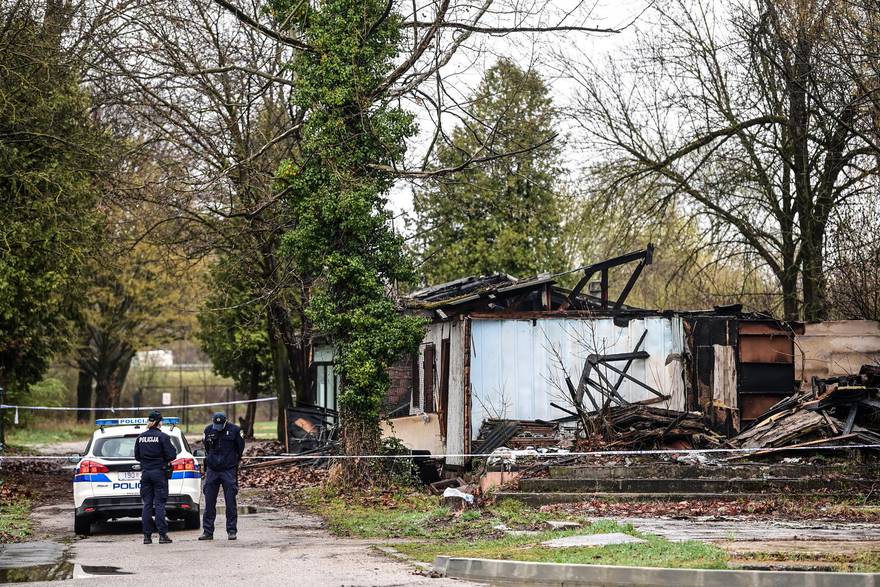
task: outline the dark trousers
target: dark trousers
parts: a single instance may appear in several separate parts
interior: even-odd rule
[[[165,534],[169,531],[166,516],[166,504],[169,494],[168,481],[163,470],[144,470],[141,475],[140,494],[143,503],[142,522],[144,534],[151,534],[157,531],[161,534]]]
[[[221,471],[207,470],[203,490],[206,502],[203,517],[203,532],[210,534],[214,533],[217,500],[220,488],[222,485],[226,507],[226,532],[237,532],[237,495],[238,491],[237,478],[237,468]]]

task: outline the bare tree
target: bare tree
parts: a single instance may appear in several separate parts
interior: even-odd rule
[[[836,0],[749,1],[717,3],[701,0],[677,0],[651,9],[652,23],[640,31],[633,49],[604,64],[580,67],[590,56],[569,54],[569,71],[582,90],[575,110],[589,149],[597,152],[604,165],[615,169],[613,183],[618,190],[632,187],[631,198],[644,194],[639,188],[650,187],[658,211],[674,203],[697,217],[729,255],[755,255],[781,286],[783,312],[787,318],[822,319],[826,314],[824,247],[833,210],[865,191],[877,172],[876,111],[871,92],[838,62],[844,29],[838,17],[844,5]]]
[[[842,210],[829,237],[829,297],[832,317],[842,319],[855,319],[880,320],[880,283],[877,278],[880,273],[880,239],[875,232],[869,228],[875,223],[877,208],[875,199],[874,206]]]
[[[295,146],[303,113],[291,108],[289,96],[293,81],[286,67],[293,50],[278,40],[242,23],[224,9],[209,2],[155,0],[123,6],[105,32],[105,42],[96,48],[90,70],[92,83],[106,113],[137,130],[142,144],[156,151],[167,173],[155,180],[173,186],[152,203],[163,207],[165,214],[159,215],[145,237],[176,241],[192,257],[216,257],[239,264],[251,283],[252,303],[261,306],[268,319],[280,406],[291,405],[295,385],[297,398],[309,402],[308,368],[309,344],[308,322],[302,311],[309,283],[281,260],[278,253],[285,222],[279,195],[273,184],[276,171]],[[256,2],[238,16],[253,18],[262,10]],[[126,194],[136,201],[155,191],[140,189]],[[283,431],[283,409],[279,414],[279,434]]]

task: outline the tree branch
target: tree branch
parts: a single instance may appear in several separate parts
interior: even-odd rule
[[[260,23],[236,6],[227,0],[212,0],[217,4],[233,15],[236,19],[250,27],[276,40],[277,41],[304,51],[311,52],[315,52],[314,48],[301,41],[283,34],[268,27]]]

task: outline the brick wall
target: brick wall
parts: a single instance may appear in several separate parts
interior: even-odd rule
[[[395,362],[389,370],[389,374],[391,378],[391,384],[386,401],[386,405],[387,409],[392,410],[404,404],[410,405],[411,401],[412,377],[412,355],[408,354],[402,358]],[[394,416],[408,415],[407,409],[402,409],[394,414]]]

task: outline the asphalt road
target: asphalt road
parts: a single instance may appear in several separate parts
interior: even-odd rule
[[[430,585],[436,587],[477,585],[460,581],[428,577],[417,573],[413,566],[381,554],[367,541],[335,538],[324,529],[319,518],[303,513],[278,510],[239,515],[239,538],[236,542],[227,541],[224,531],[218,531],[212,542],[197,542],[198,531],[187,531],[173,525],[170,534],[175,543],[169,545],[143,545],[138,521],[112,522],[97,528],[93,537],[77,539],[64,548],[62,559],[69,579],[28,583],[34,585],[102,585],[145,585],[149,584],[199,586],[235,585],[356,586],[408,586]],[[66,504],[38,507],[34,513],[42,531],[57,543],[71,537],[71,510]],[[225,528],[222,512],[217,519],[217,529]]]

